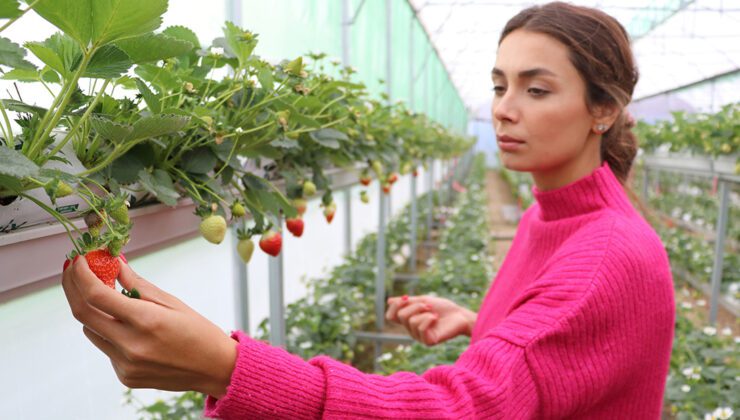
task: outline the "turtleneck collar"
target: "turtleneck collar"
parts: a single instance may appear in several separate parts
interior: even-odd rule
[[[546,221],[557,220],[577,216],[607,208],[624,210],[633,208],[623,188],[606,161],[600,167],[590,174],[566,186],[548,191],[541,191],[534,185],[532,189],[533,194],[540,208],[540,217]]]

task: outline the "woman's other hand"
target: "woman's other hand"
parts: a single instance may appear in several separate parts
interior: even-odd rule
[[[141,299],[132,299],[106,286],[92,273],[84,257],[80,257],[63,272],[62,285],[74,317],[83,324],[83,332],[92,343],[108,356],[120,381],[129,388],[153,388],[172,391],[193,390],[219,398],[225,395],[236,360],[236,343],[218,327],[173,296],[166,293],[133,272],[129,266],[121,261],[120,283],[128,290],[138,289]]]
[[[390,321],[402,324],[414,339],[429,346],[441,343],[460,335],[470,335],[477,316],[476,313],[460,306],[450,300],[431,296],[424,295],[420,296],[406,296],[389,298],[386,319]]]

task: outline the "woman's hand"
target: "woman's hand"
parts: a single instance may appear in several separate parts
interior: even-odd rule
[[[386,314],[387,320],[403,324],[411,336],[416,340],[426,345],[435,345],[453,338],[459,335],[470,335],[477,316],[476,313],[464,308],[449,300],[437,297],[422,295],[424,296],[413,296],[393,297],[388,299],[388,308]]]
[[[219,398],[225,395],[236,360],[236,342],[215,325],[180,301],[135,274],[128,265],[120,261],[121,269],[119,281],[128,290],[135,288],[140,292],[141,299],[132,299],[106,286],[92,273],[84,257],[79,257],[63,274],[62,285],[74,317],[83,324],[83,332],[92,343],[108,356],[120,381],[129,388],[153,388],[172,391],[193,390]]]

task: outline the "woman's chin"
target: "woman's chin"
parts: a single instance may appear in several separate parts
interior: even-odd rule
[[[515,158],[514,156],[511,156],[507,153],[503,152],[499,152],[499,160],[504,168],[514,171],[521,172],[531,172],[532,168],[527,163]]]

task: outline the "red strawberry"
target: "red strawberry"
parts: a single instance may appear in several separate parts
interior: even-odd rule
[[[417,177],[418,175],[418,170],[416,169],[414,169],[412,173],[414,177]]]
[[[288,230],[296,237],[301,237],[304,230],[304,221],[299,217],[293,218],[286,219],[286,225]]]
[[[391,184],[387,182],[385,183],[384,183],[382,187],[383,191],[385,194],[389,194],[391,190]]]
[[[276,257],[280,253],[282,244],[282,238],[280,233],[275,231],[270,230],[264,233],[259,243],[260,248],[266,253],[274,257]]]
[[[360,183],[365,186],[368,186],[372,181],[372,179],[367,170],[364,170],[361,175],[359,179]]]
[[[295,199],[294,199],[292,204],[296,209],[299,215],[303,215],[306,211],[307,207],[307,200],[306,200],[302,198],[297,198]]]
[[[392,173],[388,176],[387,181],[387,182],[391,184],[395,183],[398,179],[398,175],[396,173]]]
[[[332,201],[329,205],[325,206],[324,210],[324,214],[327,221],[327,223],[331,223],[334,217],[336,210],[336,204]]]
[[[110,288],[115,289],[115,282],[119,274],[120,266],[117,258],[110,254],[107,249],[99,249],[86,253],[85,257],[91,270],[100,280]]]

